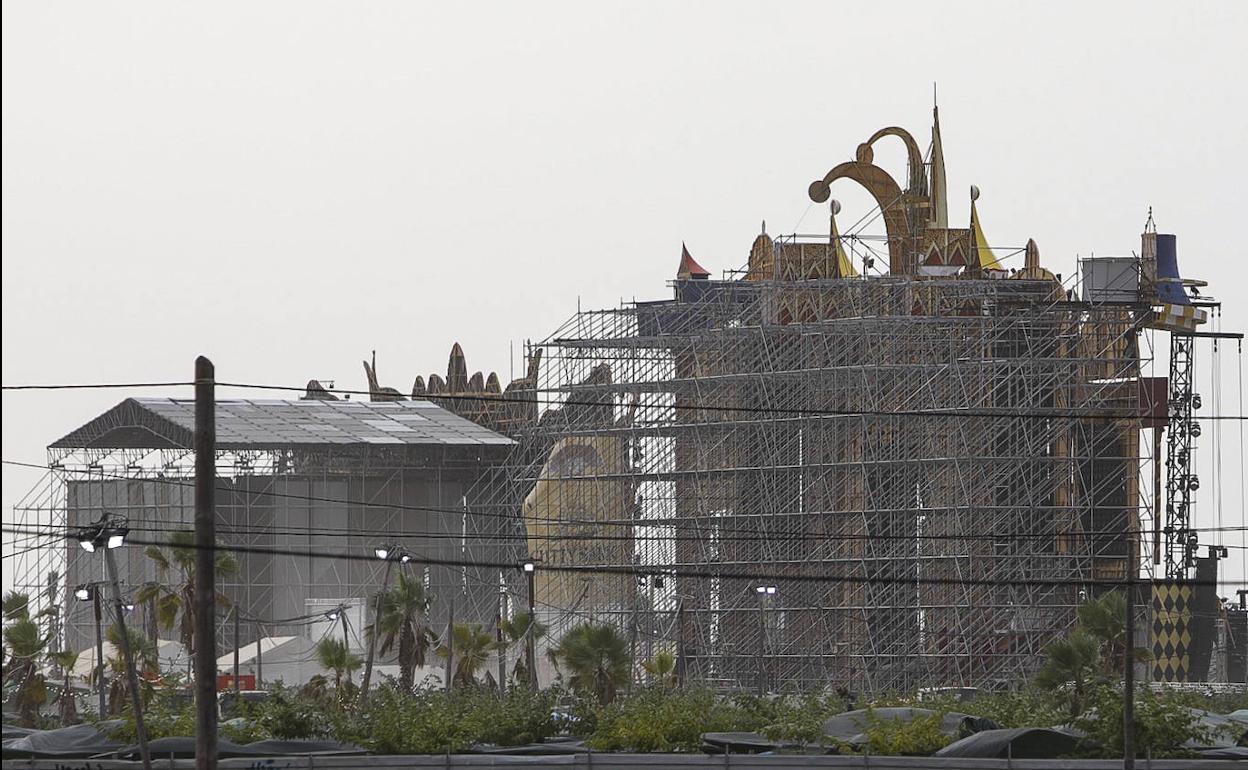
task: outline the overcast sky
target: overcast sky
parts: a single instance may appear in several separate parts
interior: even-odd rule
[[[715,271],[741,266],[764,218],[771,233],[824,230],[826,213],[809,205],[806,188],[881,125],[903,125],[928,145],[933,81],[937,82],[954,226],[967,221],[969,184],[981,187],[980,217],[992,243],[1016,247],[1035,237],[1047,267],[1069,276],[1079,255],[1133,251],[1150,204],[1162,231],[1176,232],[1183,273],[1208,279],[1225,307],[1224,329],[1245,329],[1248,285],[1243,244],[1248,6],[1244,3],[825,3],[653,3],[123,3],[6,2],[3,6],[3,383],[186,380],[197,353],[211,356],[221,379],[300,385],[312,376],[363,387],[361,360],[376,348],[382,382],[408,391],[415,376],[444,371],[451,343],[463,343],[471,370],[496,370],[507,381],[511,343],[545,336],[577,309],[666,296],[683,239],[700,263]],[[191,396],[189,391],[4,393],[3,458],[42,463],[46,445],[129,395]],[[1240,425],[1223,428],[1223,523],[1243,524]],[[1208,432],[1201,441],[1200,525],[1216,522]],[[3,468],[4,519],[41,474]],[[869,210],[866,196],[845,181],[833,188],[847,225]],[[1237,414],[1238,360],[1231,349],[1223,359],[1225,413]],[[876,160],[901,176],[905,155],[886,142]],[[1243,575],[1242,551],[1223,574]],[[1211,393],[1209,367],[1202,367],[1202,392]]]

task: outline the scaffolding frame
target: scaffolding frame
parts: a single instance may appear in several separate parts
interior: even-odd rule
[[[581,311],[528,353],[543,363],[535,392],[541,418],[516,432],[512,456],[470,504],[494,522],[519,513],[524,525],[503,526],[538,563],[538,615],[553,628],[550,638],[583,619],[614,624],[628,635],[639,659],[664,649],[678,655],[684,678],[729,688],[844,688],[875,693],[929,686],[1005,686],[1033,674],[1046,644],[1072,627],[1077,603],[1127,574],[1127,525],[1138,533],[1142,471],[1138,333],[1150,318],[1147,306],[1074,302],[1053,279],[888,276],[863,279],[676,281],[676,300]],[[797,239],[776,240],[777,252]]]

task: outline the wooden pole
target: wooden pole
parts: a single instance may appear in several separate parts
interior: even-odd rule
[[[256,687],[258,690],[263,689],[262,684],[262,646],[264,631],[263,626],[258,622],[256,623],[257,637],[256,664]]]
[[[445,641],[447,651],[446,660],[446,671],[445,675],[446,687],[446,691],[449,697],[452,690],[453,670],[454,640],[453,634],[454,630],[455,602],[455,595],[452,591],[450,603],[447,626],[446,643]]]
[[[126,668],[135,722],[136,737],[144,770],[151,770],[151,759],[146,734],[139,681],[124,617],[124,612],[115,560],[111,548],[105,547],[104,551],[106,567],[108,571],[111,586],[116,625],[119,632],[119,641]]]
[[[685,651],[685,608],[683,596],[677,596],[677,650],[675,670],[677,686],[682,688],[686,677],[687,663]]]
[[[384,595],[387,591],[394,560],[396,554],[387,552],[386,564],[381,591],[377,595],[375,605],[375,614],[363,678],[361,685],[361,692],[360,697],[362,701],[366,698],[370,685],[376,650],[378,642],[379,630]]]
[[[1124,635],[1123,721],[1123,730],[1124,770],[1134,770],[1135,746],[1134,713],[1134,617],[1137,564],[1137,552],[1136,539],[1138,529],[1129,518],[1136,513],[1128,510],[1128,549],[1126,584],[1126,613]]]
[[[95,627],[95,649],[98,692],[99,718],[102,720],[107,718],[105,668],[103,657],[102,615],[100,597],[100,586],[96,584],[89,587],[92,596]]]
[[[1153,562],[1155,566],[1160,565],[1162,561],[1161,539],[1163,502],[1162,491],[1162,450],[1161,443],[1163,427],[1156,425],[1153,429],[1153,496],[1154,500],[1153,523]]]
[[[196,712],[196,770],[216,770],[218,762],[217,731],[215,615],[215,368],[208,358],[200,356],[195,360],[195,428],[193,441],[195,453],[195,531],[194,620],[195,638],[194,661]]]
[[[763,598],[764,594],[761,592],[757,592],[758,600],[758,616],[759,620],[758,639],[758,647],[757,654],[758,658],[757,681],[757,694],[760,698],[765,695],[765,652],[766,648],[765,639],[766,626],[765,628],[764,605]]]
[[[526,636],[526,663],[528,671],[530,689],[535,692],[538,690],[538,678],[536,668],[536,658],[535,629],[537,621],[535,609],[535,564],[533,569],[526,572],[527,584],[529,619],[529,626]]]
[[[233,681],[235,694],[236,708],[239,701],[239,694],[241,690],[240,679],[240,652],[239,648],[240,640],[239,616],[237,604],[233,608]]]
[[[506,615],[506,607],[505,576],[500,569],[499,578],[499,584],[498,609],[496,619],[496,638],[498,653],[498,681],[500,698],[505,697],[506,693],[506,680],[507,650],[505,644],[504,631],[501,624]]]

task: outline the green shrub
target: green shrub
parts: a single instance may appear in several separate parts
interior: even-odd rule
[[[936,712],[926,716],[920,716],[908,722],[902,720],[880,719],[871,708],[867,710],[866,744],[862,747],[863,751],[875,755],[900,756],[928,756],[952,742],[954,738],[940,731],[944,713]]]
[[[1199,724],[1197,715],[1176,700],[1157,697],[1147,690],[1140,690],[1135,697],[1135,743],[1137,756],[1166,757],[1187,757],[1193,754],[1182,746],[1187,741],[1209,742],[1215,737]],[[1090,755],[1107,758],[1123,757],[1123,729],[1124,719],[1122,693],[1118,688],[1100,686],[1089,694],[1090,708],[1073,722],[1074,726],[1087,733],[1090,740],[1096,746],[1088,749]]]
[[[752,730],[759,726],[757,719],[738,706],[720,699],[712,691],[700,689],[672,690],[647,686],[598,710],[595,729],[586,742],[595,750],[644,752],[697,751],[701,745],[701,736],[704,732]]]
[[[1069,701],[1063,694],[1032,688],[1028,688],[1017,691],[981,695],[970,701],[950,706],[948,710],[959,711],[990,719],[1005,728],[1032,727],[1052,727],[1069,721]]]

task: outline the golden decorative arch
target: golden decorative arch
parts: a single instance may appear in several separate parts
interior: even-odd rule
[[[883,214],[888,244],[890,273],[899,275],[913,273],[910,263],[908,243],[910,238],[910,231],[905,206],[904,194],[894,179],[886,172],[870,162],[871,155],[869,143],[859,146],[859,160],[842,163],[831,169],[823,178],[812,183],[808,191],[810,199],[817,203],[826,202],[830,197],[830,183],[841,178],[847,178],[857,182],[872,195]],[[882,129],[879,135],[891,129]]]
[[[909,177],[908,191],[914,193],[922,193],[925,186],[924,171],[925,166],[921,149],[911,134],[903,128],[896,126],[889,126],[876,131],[865,143],[858,145],[856,159],[864,163],[873,164],[873,146],[875,142],[886,136],[894,136],[902,140],[906,148],[909,166],[907,170]]]

